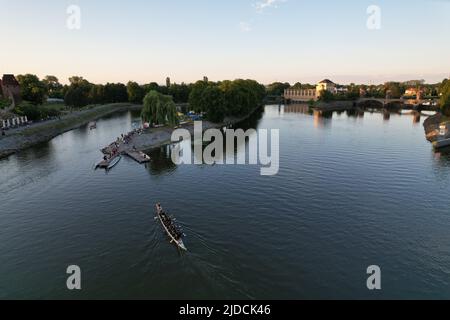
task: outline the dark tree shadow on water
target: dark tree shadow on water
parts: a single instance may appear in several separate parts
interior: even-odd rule
[[[170,174],[177,170],[177,165],[173,163],[171,156],[172,150],[172,145],[166,145],[159,148],[152,149],[145,152],[151,157],[151,162],[146,164],[146,168],[151,175],[161,176],[162,175]],[[245,120],[238,123],[230,127],[232,129],[242,129],[245,131],[249,129],[257,129],[259,123],[263,116],[264,112],[264,108],[262,107],[253,113],[250,117]],[[203,151],[208,144],[205,143],[203,146]],[[194,150],[192,144],[192,153],[194,156]],[[226,140],[224,135],[224,148],[225,146],[225,140]]]
[[[250,129],[257,129],[260,121],[263,117],[264,113],[264,107],[262,107],[257,110],[248,118],[230,127],[230,129],[243,129],[244,131]]]
[[[177,168],[177,165],[174,164],[171,158],[171,147],[166,145],[159,148],[153,149],[146,152],[151,158],[151,162],[146,164],[146,168],[151,175],[162,175],[174,172]]]

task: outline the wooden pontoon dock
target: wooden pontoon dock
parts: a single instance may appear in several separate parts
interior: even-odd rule
[[[137,162],[141,164],[150,162],[151,158],[146,154],[142,152],[138,151],[125,151],[124,153],[131,158]]]
[[[117,138],[117,140],[101,150],[103,154],[108,160],[103,161],[97,166],[100,167],[106,166],[116,157],[126,155],[140,164],[149,163],[151,160],[150,156],[139,150],[134,147],[133,141],[134,137],[141,134],[140,130],[136,130],[126,135],[122,135],[122,137]]]

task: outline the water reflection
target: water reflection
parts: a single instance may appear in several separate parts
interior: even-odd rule
[[[356,109],[352,109],[346,110],[346,115],[350,118],[363,118],[365,113],[365,111],[364,110],[359,108],[354,108]],[[343,112],[338,112],[336,113],[340,114]]]
[[[445,147],[447,148],[439,149],[441,150],[435,152],[434,157],[442,166],[450,167],[450,147]]]
[[[285,113],[298,113],[311,115],[313,114],[313,110],[306,104],[293,104],[291,105],[287,105],[283,107]]]
[[[253,113],[250,117],[245,120],[238,123],[230,127],[230,128],[237,129],[241,129],[245,130],[250,129],[250,128],[255,129],[258,127],[259,123],[265,114],[265,112],[267,112],[265,108],[261,107]],[[280,109],[282,107],[279,107],[279,111]]]
[[[435,114],[435,112],[420,112],[408,110],[393,110],[373,108],[369,107],[363,108],[358,108],[332,112],[320,111],[312,108],[307,104],[291,104],[278,107],[278,115],[282,116],[286,114],[293,113],[312,115],[314,118],[314,124],[316,128],[323,128],[329,126],[332,120],[335,115],[340,117],[344,114],[349,118],[364,118],[366,114],[382,113],[383,117],[383,121],[387,122],[391,120],[391,115],[412,116],[413,127],[421,124],[423,118],[426,118]]]
[[[415,112],[413,116],[413,124],[415,125],[420,124],[421,120],[421,114],[419,112]]]
[[[185,156],[184,154],[185,150],[189,150],[191,155],[190,160],[191,163],[204,163],[203,155],[206,148],[214,141],[214,137],[211,142],[202,142],[202,153],[200,154],[195,153],[194,140],[184,141],[174,144],[170,144],[151,150],[147,152],[153,160],[148,164],[146,166],[150,174],[155,175],[161,175],[173,172],[177,169],[177,165],[174,164],[172,158],[172,152],[178,152],[184,163],[189,162],[188,152]],[[223,154],[222,150],[226,151],[226,139],[225,128],[221,129],[222,136],[223,148],[212,152],[212,156],[221,159],[223,159],[224,163],[234,163],[237,157],[243,153],[247,155],[249,136],[243,141],[236,139],[235,138],[234,151],[229,159],[227,154]],[[260,108],[247,119],[236,124],[228,127],[228,129],[241,129],[245,131],[252,129],[256,130],[264,114],[264,108]]]
[[[159,148],[153,149],[145,153],[150,155],[152,161],[144,165],[151,175],[162,175],[176,171],[177,167],[173,162],[171,158],[171,145],[167,145]]]
[[[331,125],[333,116],[333,112],[327,112],[316,110],[313,111],[314,119],[314,127],[317,128],[322,128],[327,127]]]

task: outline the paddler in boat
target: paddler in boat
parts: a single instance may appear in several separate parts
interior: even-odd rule
[[[162,212],[162,207],[160,203],[158,203],[157,202],[156,207],[158,214]]]

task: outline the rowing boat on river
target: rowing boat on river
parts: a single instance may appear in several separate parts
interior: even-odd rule
[[[187,249],[182,239],[183,234],[175,225],[173,219],[169,217],[167,213],[165,213],[160,205],[156,205],[156,212],[157,218],[161,223],[166,233],[170,238],[171,240],[170,242],[175,244],[176,246],[182,250],[187,251]]]

